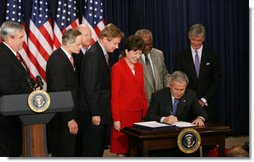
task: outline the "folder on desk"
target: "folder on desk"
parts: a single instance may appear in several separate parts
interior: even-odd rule
[[[172,125],[176,125],[175,126],[180,128],[189,127],[194,127],[195,125],[189,122],[179,121],[175,123]]]
[[[160,123],[156,121],[150,121],[146,122],[138,122],[133,124],[133,128],[144,130],[150,130],[148,131],[157,130],[162,130],[175,129],[176,127],[176,125],[170,125],[162,123]]]

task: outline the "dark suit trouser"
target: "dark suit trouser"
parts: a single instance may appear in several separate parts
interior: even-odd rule
[[[21,155],[22,145],[22,135],[21,124],[18,117],[15,116],[7,117],[0,114],[0,157],[18,157]]]
[[[76,154],[74,154],[75,148],[75,140],[76,136],[69,133],[69,129],[66,122],[66,124],[64,126],[60,127],[54,127],[53,129],[51,126],[49,130],[48,128],[49,134],[47,135],[49,135],[52,154],[53,157],[72,157]]]
[[[22,146],[21,137],[21,132],[15,133],[16,132],[12,133],[0,133],[0,157],[20,157],[21,153],[21,144]]]
[[[78,132],[76,137],[76,141],[75,144],[76,142],[75,151],[75,157],[82,157],[83,138],[84,128],[84,121],[81,119],[79,119],[78,124]]]
[[[87,157],[102,157],[103,155],[105,144],[105,135],[107,127],[106,125],[101,124],[98,126],[92,125],[91,123],[89,123],[84,124],[83,142],[82,155],[82,156]]]

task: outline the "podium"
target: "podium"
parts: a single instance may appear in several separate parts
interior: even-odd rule
[[[0,110],[3,115],[8,116],[16,115],[19,116],[23,124],[22,133],[22,156],[27,157],[44,157],[48,156],[47,146],[46,131],[46,125],[54,116],[58,112],[67,112],[72,110],[74,106],[72,95],[70,91],[64,91],[62,92],[52,92],[48,93],[50,97],[50,103],[49,108],[45,111],[41,113],[37,113],[33,111],[29,108],[28,101],[29,94],[9,95],[2,96],[0,99]]]

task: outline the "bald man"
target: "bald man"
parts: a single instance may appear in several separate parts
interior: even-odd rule
[[[79,24],[76,29],[80,31],[82,36],[82,47],[79,54],[77,54],[73,55],[74,61],[75,66],[78,77],[79,79],[80,77],[80,68],[82,59],[88,49],[91,45],[92,41],[92,33],[90,28],[88,24]],[[77,135],[76,142],[75,155],[76,157],[80,157],[82,153],[81,142],[82,144],[83,126],[81,121],[81,117],[79,116],[78,126],[79,126],[78,130],[79,130]],[[80,82],[80,79],[79,80]]]
[[[80,73],[80,69],[81,61],[86,52],[91,45],[92,41],[92,33],[90,28],[88,24],[81,24],[79,25],[78,25],[76,29],[80,31],[82,36],[82,47],[79,54],[75,55],[73,55],[75,66],[78,76],[79,79]]]

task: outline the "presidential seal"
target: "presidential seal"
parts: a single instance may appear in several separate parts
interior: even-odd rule
[[[44,112],[49,108],[50,104],[50,97],[46,91],[40,90],[36,90],[36,91],[31,92],[28,98],[28,103],[29,107],[33,112],[40,113]]]
[[[185,153],[188,154],[194,153],[200,146],[201,142],[201,138],[199,133],[193,128],[184,128],[179,134],[177,138],[177,144],[180,150]]]

